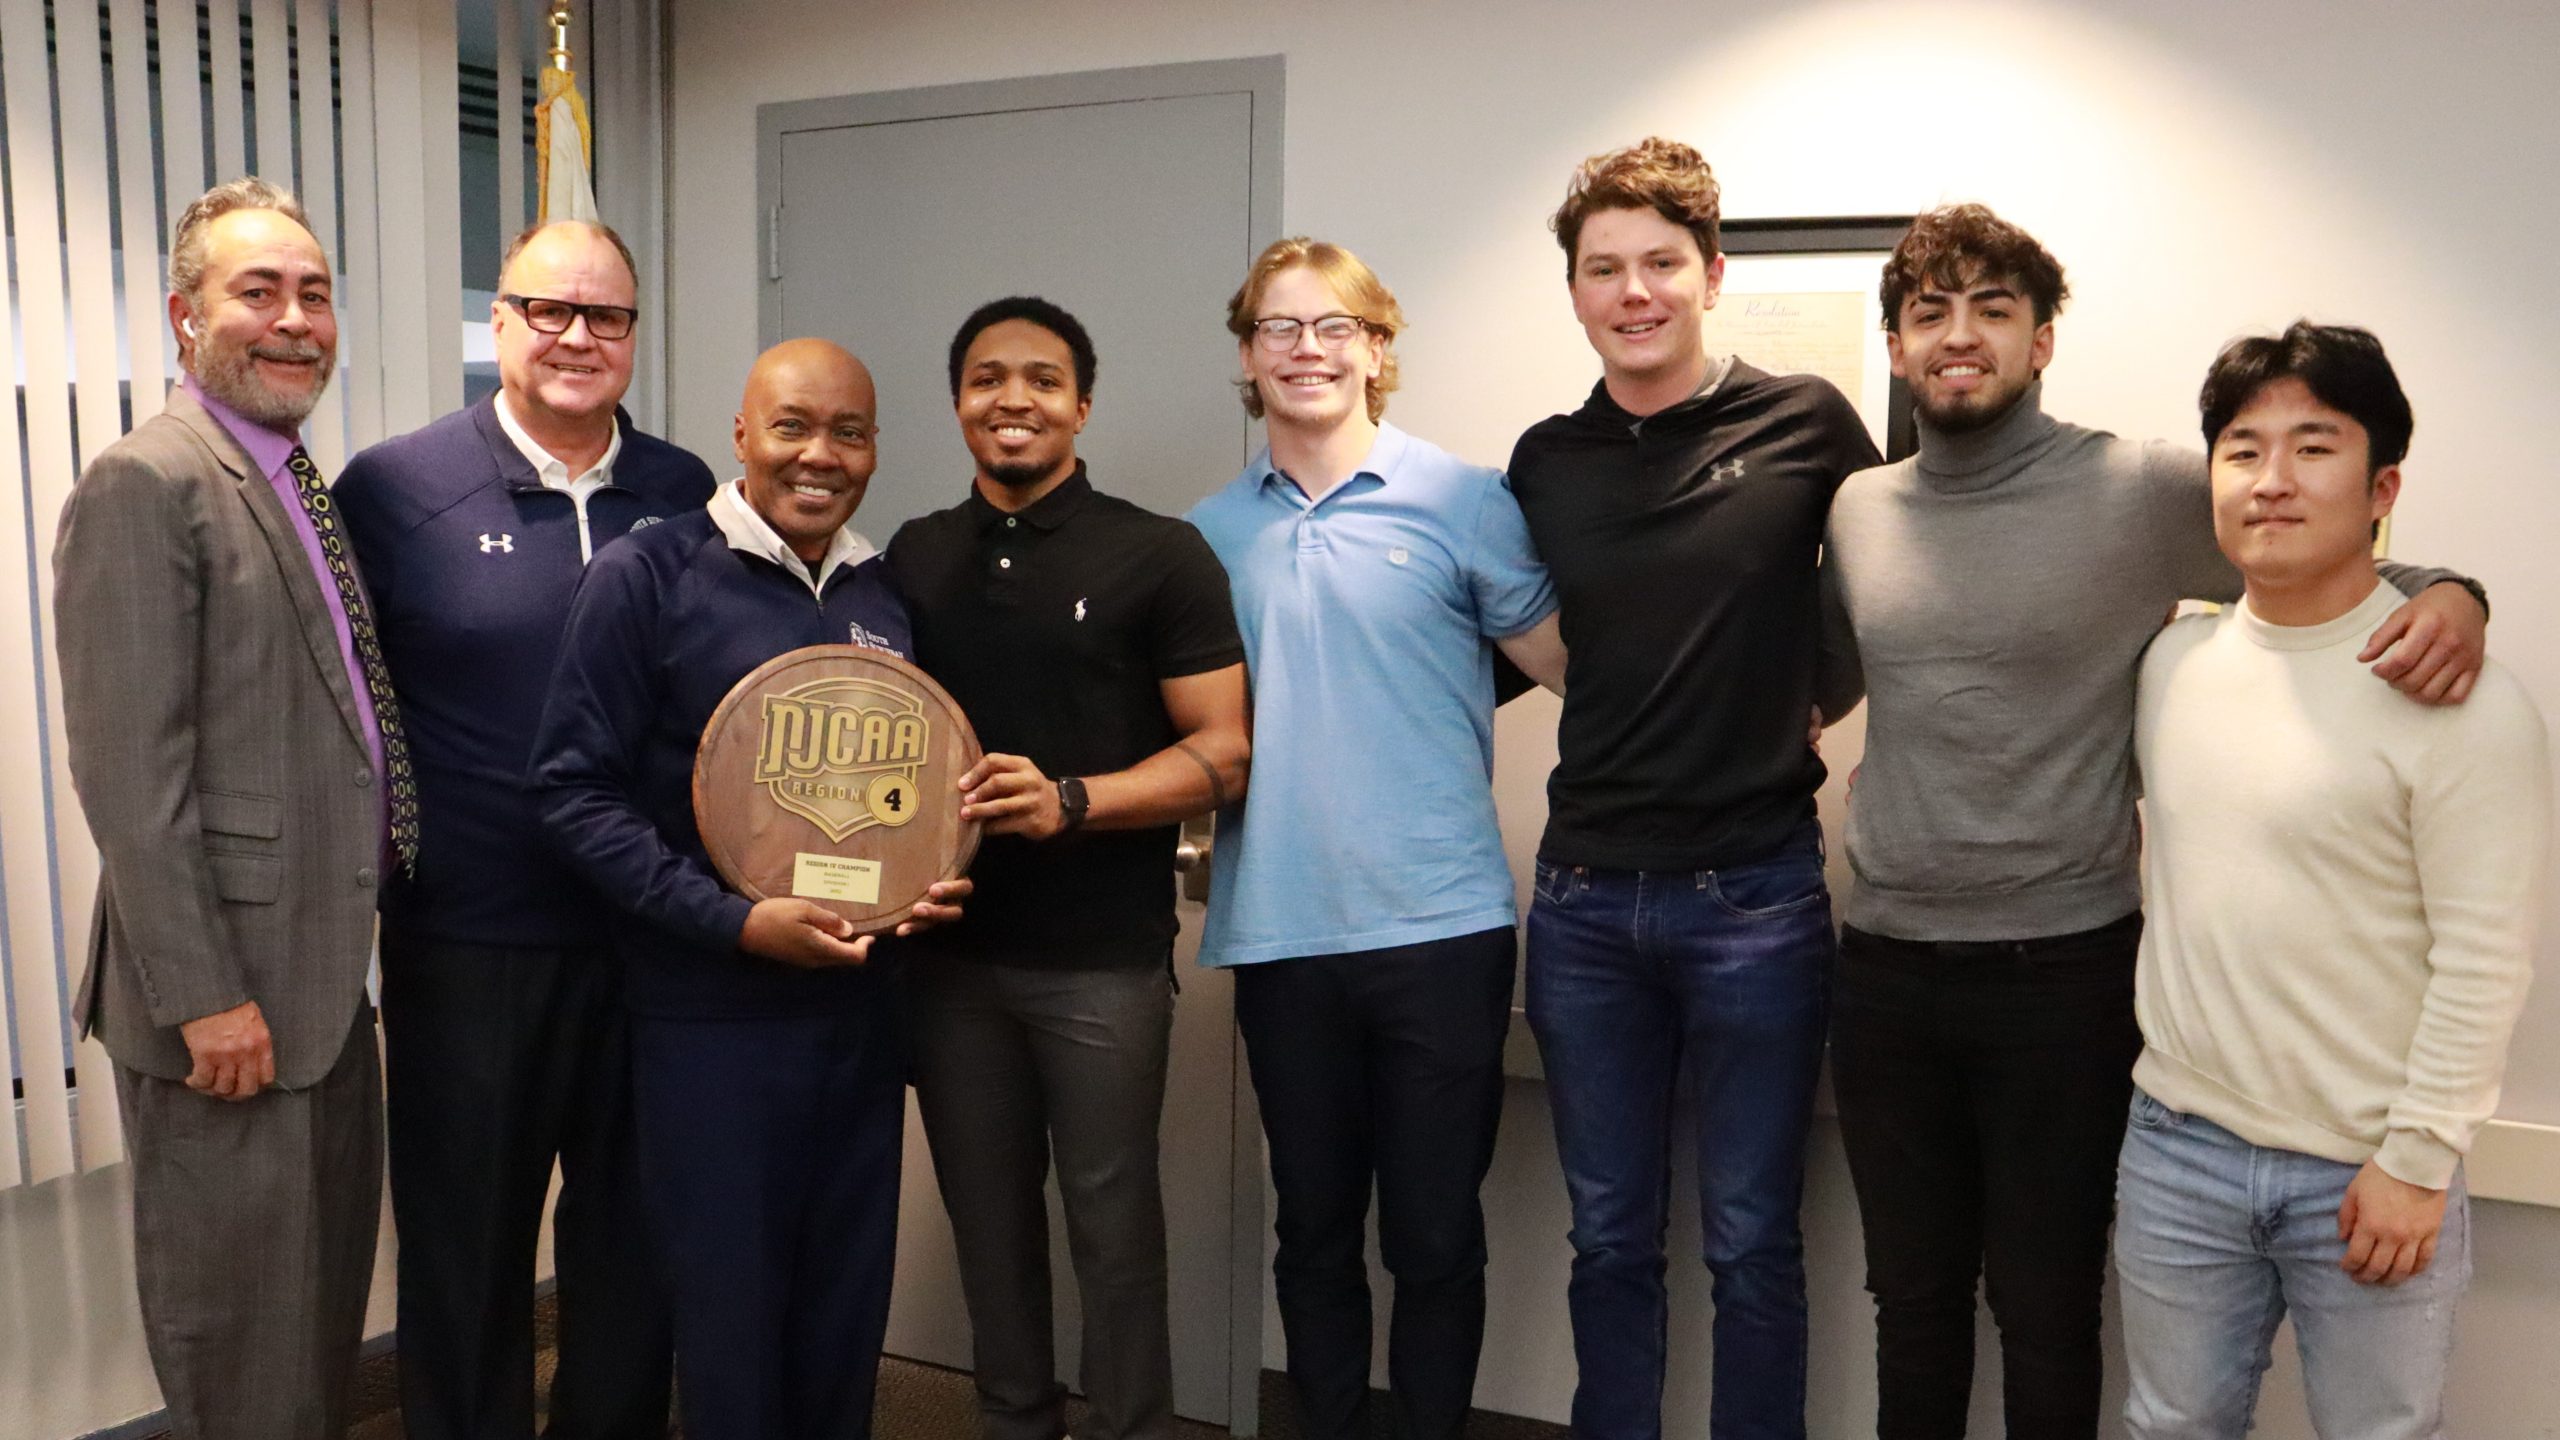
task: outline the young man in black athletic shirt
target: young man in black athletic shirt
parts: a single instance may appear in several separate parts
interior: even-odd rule
[[[1701,326],[1722,282],[1716,180],[1693,148],[1654,138],[1583,164],[1552,223],[1568,260],[1570,294],[1605,374],[1581,409],[1533,426],[1515,447],[1509,475],[1561,600],[1568,683],[1528,933],[1528,1012],[1541,1049],[1573,1215],[1574,1260],[1569,1299],[1579,1371],[1572,1428],[1587,1440],[1651,1440],[1659,1435],[1666,1306],[1662,1248],[1673,1087],[1685,1069],[1694,1090],[1704,1244],[1715,1300],[1711,1434],[1718,1440],[1802,1436],[1807,1324],[1799,1213],[1805,1137],[1822,1048],[1833,937],[1814,798],[1825,772],[1807,737],[1808,713],[1841,714],[1859,695],[1854,666],[1818,667],[1826,606],[1816,567],[1827,509],[1843,477],[1880,459],[1850,402],[1820,378],[1773,375],[1707,350]]]

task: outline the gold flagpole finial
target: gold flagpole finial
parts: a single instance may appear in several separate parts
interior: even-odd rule
[[[553,0],[548,17],[552,32],[552,44],[549,55],[551,67],[562,72],[570,71],[569,31],[572,5],[569,0]]]

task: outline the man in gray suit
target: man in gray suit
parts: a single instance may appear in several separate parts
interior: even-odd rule
[[[290,194],[251,177],[214,188],[188,208],[175,231],[168,308],[186,378],[162,412],[98,455],[71,494],[57,536],[55,601],[71,771],[103,864],[80,1017],[111,1053],[133,1166],[136,1265],[146,1336],[173,1433],[182,1440],[316,1440],[343,1434],[374,1249],[382,1180],[377,1048],[363,988],[382,871],[414,860],[416,797],[368,606],[321,477],[295,437],[335,368],[329,264]]]

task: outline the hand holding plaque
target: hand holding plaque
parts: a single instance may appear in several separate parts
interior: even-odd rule
[[[845,645],[822,645],[792,651],[760,666],[739,682],[716,710],[699,746],[694,775],[694,810],[706,850],[720,875],[751,901],[792,896],[824,907],[850,924],[849,936],[887,933],[909,919],[935,883],[961,876],[975,853],[980,826],[961,818],[956,782],[981,756],[975,733],[948,694],[916,667],[884,652]]]

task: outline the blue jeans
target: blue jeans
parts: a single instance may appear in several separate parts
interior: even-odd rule
[[[1825,1032],[1827,981],[1834,946],[1819,830],[1808,824],[1771,858],[1709,872],[1600,871],[1540,862],[1528,929],[1527,1011],[1541,1051],[1573,1219],[1569,1307],[1579,1373],[1571,1420],[1578,1440],[1653,1440],[1660,1435],[1667,1307],[1664,1281],[1674,1087],[1685,1075],[1694,1097],[1704,1258],[1714,1280],[1711,1434],[1715,1440],[1798,1440],[1803,1434],[1808,1312],[1799,1218],[1806,1137]]]
[[[2360,1283],[2338,1268],[2346,1248],[2336,1231],[2339,1206],[2359,1166],[2253,1145],[2203,1117],[2175,1111],[2137,1089],[2122,1154],[2116,1250],[2131,1380],[2125,1418],[2135,1440],[2239,1440],[2249,1429],[2275,1330],[2289,1311],[2294,1321],[2313,1426],[2322,1440],[2435,1440],[2444,1433],[2442,1398],[2457,1305],[2471,1274],[2470,1224],[2463,1178],[2455,1175],[2435,1256],[2428,1269],[2391,1288]]]

